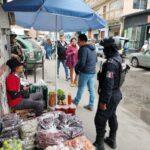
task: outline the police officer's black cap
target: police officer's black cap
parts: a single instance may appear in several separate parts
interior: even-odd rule
[[[6,66],[7,64],[10,68],[10,69],[14,70],[16,68],[20,66],[21,66],[25,65],[17,60],[18,59],[13,58],[11,59],[10,59],[6,62]]]
[[[119,38],[117,37],[110,37],[108,38],[104,38],[100,43],[103,47],[104,45],[104,48],[112,47],[116,50],[120,50],[121,48],[121,42]]]
[[[100,44],[105,47],[109,46],[113,44],[114,44],[114,39],[111,37],[107,38],[103,38],[105,39],[101,40]]]

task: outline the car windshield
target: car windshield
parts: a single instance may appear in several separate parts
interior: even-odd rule
[[[41,49],[40,46],[36,43],[37,42],[32,39],[23,39],[27,42],[28,46],[29,44],[31,48],[36,49]]]

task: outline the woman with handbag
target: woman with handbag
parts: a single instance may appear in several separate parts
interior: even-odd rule
[[[37,116],[41,115],[43,111],[44,107],[43,95],[41,93],[29,94],[29,86],[22,86],[20,80],[20,74],[22,74],[23,70],[23,64],[21,63],[16,59],[9,59],[6,64],[8,65],[11,70],[11,72],[6,79],[6,83],[7,97],[9,106],[15,110],[29,109],[33,109],[35,111],[36,115]]]
[[[75,38],[72,38],[70,42],[70,44],[67,49],[66,54],[67,57],[66,64],[69,68],[70,70],[70,78],[71,86],[74,86],[78,84],[78,77],[79,76],[75,75],[75,79],[73,79],[74,71],[76,65],[78,61],[78,49],[77,42]]]

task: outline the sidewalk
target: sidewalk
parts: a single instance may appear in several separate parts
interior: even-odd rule
[[[117,150],[150,150],[150,126],[149,126],[141,120],[125,109],[121,106],[119,106],[117,113],[118,115],[119,127],[117,139],[118,146]],[[88,104],[88,91],[86,88],[81,101],[81,102],[77,110],[77,114],[83,122],[84,127],[86,136],[93,142],[95,139],[95,134],[94,117],[96,112],[96,108],[98,96],[96,93],[96,97],[95,108],[93,112],[90,112],[84,109],[83,108],[84,105]],[[45,66],[45,81],[48,85],[50,91],[51,90],[55,89],[55,65],[54,60],[47,61],[46,59]],[[72,95],[74,99],[75,94],[76,96],[77,88],[75,87],[71,87],[69,86],[69,82],[65,81],[65,74],[63,68],[61,64],[60,71],[60,77],[58,80],[58,88],[60,88],[67,92],[65,93],[71,92]],[[37,81],[42,78],[41,69],[37,69]],[[35,81],[33,79],[33,75],[28,77],[31,82]],[[111,149],[106,146],[106,150],[111,150]],[[97,90],[98,89],[94,90],[97,91]]]

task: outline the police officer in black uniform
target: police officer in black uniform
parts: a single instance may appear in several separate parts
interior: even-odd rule
[[[94,145],[97,149],[98,150],[104,150],[104,142],[110,146],[112,148],[116,148],[116,134],[118,127],[117,117],[116,114],[116,110],[119,103],[122,98],[122,94],[120,90],[119,84],[120,80],[120,64],[122,63],[122,59],[119,54],[118,51],[121,47],[121,43],[119,39],[114,37],[115,38],[108,38],[104,39],[101,43],[104,47],[104,53],[106,57],[107,60],[105,62],[102,67],[102,71],[98,73],[99,89],[98,87],[99,98],[99,102],[97,112],[95,118],[96,134],[96,140],[94,144]],[[105,139],[104,138],[106,130],[106,125],[107,121],[108,121],[110,129],[109,135],[110,136]]]

